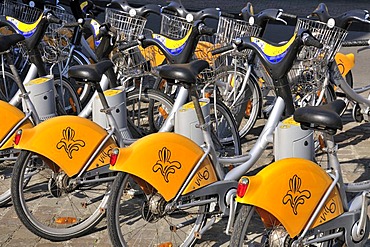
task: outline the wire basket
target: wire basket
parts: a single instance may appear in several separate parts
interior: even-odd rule
[[[342,43],[347,35],[347,31],[338,27],[330,27],[325,23],[314,20],[306,19],[298,19],[295,29],[296,32],[301,29],[306,29],[310,31],[314,37],[320,41],[323,45],[323,48],[318,48],[311,46],[310,47],[304,46],[298,55],[291,69],[288,73],[288,79],[290,83],[293,94],[305,96],[313,94],[317,94],[320,90],[323,81],[327,75],[328,69],[328,63],[333,60],[336,53],[340,48]]]
[[[144,75],[149,73],[151,69],[151,61],[154,55],[149,46],[149,50],[145,49],[145,51],[142,47],[136,46],[126,50],[117,52],[112,56],[112,60],[115,65],[115,69],[118,79],[124,79],[128,77],[139,76]]]
[[[44,62],[51,63],[55,63],[63,61],[67,59],[69,54],[70,41],[73,35],[73,31],[71,28],[67,28],[63,27],[63,24],[49,24],[42,41],[40,45],[41,52]],[[51,10],[54,15],[63,21],[63,23],[69,23],[74,21],[74,16],[66,11],[63,7],[59,6],[49,5],[45,5],[45,9]]]
[[[139,37],[138,36],[142,34],[147,20],[143,17],[139,16],[132,16],[128,13],[122,11],[106,8],[105,22],[109,23],[114,27],[116,28],[119,35],[118,39],[128,41],[135,40]]]
[[[220,17],[219,20],[216,38],[216,43],[224,45],[228,44],[234,40],[235,38],[249,36],[254,36],[258,37],[260,35],[262,28],[256,25],[251,25],[247,22],[243,20],[233,19],[232,18]]]
[[[342,43],[348,34],[347,30],[334,26],[335,27],[330,27],[325,23],[319,21],[307,19],[298,19],[295,29],[295,33],[296,32],[301,29],[306,29],[310,31],[314,37],[320,41],[324,47],[320,49],[313,47],[304,47],[300,53],[298,59],[302,60],[319,58],[328,62],[332,61],[336,53],[340,48]]]
[[[25,23],[32,23],[36,21],[39,18],[43,11],[40,9],[33,7],[31,7],[25,4],[14,1],[10,1],[6,0],[5,1],[1,3],[0,8],[0,12],[1,14],[6,16],[10,16],[19,20]]]
[[[178,16],[165,14],[162,13],[161,23],[160,34],[167,36],[168,38],[175,39],[180,39],[186,36],[193,24],[192,22],[189,22],[184,18]]]

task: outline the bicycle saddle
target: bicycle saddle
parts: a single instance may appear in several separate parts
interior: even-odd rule
[[[342,130],[343,126],[341,118],[339,114],[345,109],[345,102],[342,100],[336,100],[325,105],[313,106],[308,106],[297,109],[294,114],[294,120],[299,123],[305,128],[312,128],[329,131],[330,134],[334,134],[338,129]]]
[[[73,66],[69,69],[68,74],[70,77],[75,79],[79,81],[90,82],[95,83],[99,83],[101,79],[103,74],[110,68],[113,67],[113,63],[109,60],[104,60],[95,64],[85,65],[77,65]]]
[[[25,38],[23,35],[19,34],[12,34],[8,35],[0,36],[0,52],[4,52],[10,49],[10,47],[11,47],[19,42],[24,40]]]
[[[163,78],[163,79],[172,80],[177,80],[181,82],[189,84],[193,84],[196,83],[198,74],[205,69],[209,67],[209,65],[207,61],[201,60],[196,60],[189,63],[183,64],[169,64],[161,66],[160,65],[157,69],[159,76]]]

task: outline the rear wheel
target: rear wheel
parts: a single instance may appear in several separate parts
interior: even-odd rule
[[[235,221],[234,230],[231,236],[230,246],[240,247],[245,246],[265,247],[266,246],[292,246],[294,239],[291,238],[286,230],[278,220],[272,215],[260,208],[253,206],[243,204]],[[314,244],[308,246],[334,246],[331,240],[327,242]],[[310,236],[311,239],[316,236]]]
[[[19,218],[28,229],[35,234],[43,238],[53,241],[63,241],[71,238],[80,236],[90,231],[103,218],[108,196],[111,182],[102,182],[87,180],[81,183],[67,176],[56,164],[42,156],[28,151],[22,151],[14,166],[13,177],[11,183],[11,188],[12,198],[15,210]]]
[[[168,203],[148,184],[141,181],[139,186],[134,182],[140,180],[125,173],[119,173],[116,178],[112,186],[112,190],[107,209],[107,216],[109,235],[113,246],[132,246],[188,246],[194,244],[196,235],[205,223],[207,219],[206,213],[209,209],[209,205],[195,206],[184,209],[176,209],[169,211],[165,211],[165,207]],[[183,199],[183,203],[189,203],[191,199]]]

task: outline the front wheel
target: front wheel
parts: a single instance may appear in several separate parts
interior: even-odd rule
[[[137,246],[191,246],[196,240],[196,235],[206,222],[209,205],[195,206],[184,209],[176,209],[165,212],[165,207],[167,203],[155,189],[148,184],[138,178],[125,173],[119,173],[112,185],[112,189],[107,210],[107,218],[109,234],[113,246],[128,246],[132,247]],[[183,203],[189,203],[192,198],[184,199]]]
[[[53,241],[61,241],[80,236],[90,231],[103,218],[111,182],[99,182],[96,180],[93,182],[85,181],[81,183],[67,176],[56,164],[42,156],[32,152],[22,150],[15,164],[11,184],[11,191],[13,204],[18,217],[25,226],[33,233],[43,238]]]

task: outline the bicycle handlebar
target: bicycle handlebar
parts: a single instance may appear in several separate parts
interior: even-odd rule
[[[161,12],[161,8],[159,5],[153,4],[148,4],[141,7],[136,8],[129,5],[129,3],[125,0],[113,0],[112,2],[107,5],[107,7],[119,10],[121,10],[128,13],[134,12],[134,16],[135,15],[143,17],[147,17],[150,13],[153,13],[159,15]]]
[[[343,47],[348,47],[365,46],[370,46],[370,39],[366,39],[364,40],[354,40],[344,41],[342,44]]]
[[[125,43],[121,42],[119,43],[118,48],[120,51],[124,51],[132,47],[139,45],[140,43],[140,42],[136,40],[134,41],[130,41]]]
[[[334,17],[329,14],[327,6],[323,3],[320,3],[316,9],[308,16],[309,18],[314,16],[318,17],[321,22],[327,23],[331,20],[333,20],[335,26],[345,29],[348,29],[349,26],[353,21],[358,22],[366,23],[370,24],[369,16],[369,12],[366,10],[351,10],[344,13],[338,16]]]
[[[221,14],[221,12],[219,8],[206,8],[197,12],[193,12],[189,11],[182,5],[180,1],[178,1],[172,0],[167,6],[163,6],[161,10],[163,12],[161,13],[166,13],[178,16],[186,19],[190,22],[194,22],[200,20],[205,20],[206,18],[217,19],[218,19]]]
[[[219,48],[213,49],[211,52],[212,55],[215,55],[227,52],[234,49],[234,45],[232,44],[230,44]]]

